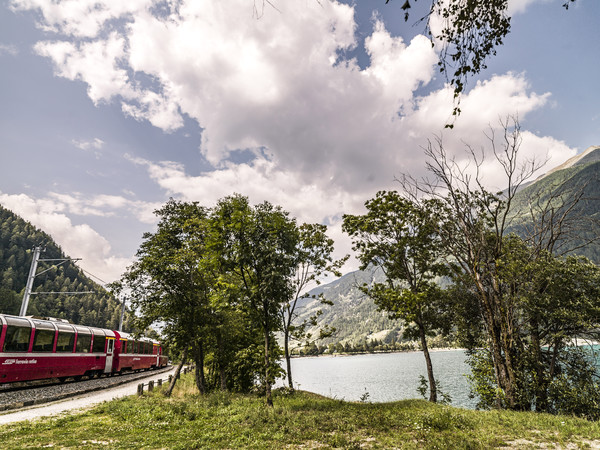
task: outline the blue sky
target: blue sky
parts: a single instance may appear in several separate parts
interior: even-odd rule
[[[499,127],[498,118],[518,114],[523,130],[522,157],[549,158],[548,169],[600,142],[598,75],[600,71],[600,1],[579,0],[566,12],[558,1],[511,0],[512,31],[484,72],[470,81],[461,105],[463,112],[452,131],[443,129],[452,109],[451,93],[436,69],[437,55],[416,24],[417,8],[406,24],[400,9],[402,1],[367,0],[354,3],[324,0],[270,1],[277,9],[257,0],[200,1],[8,0],[0,5],[0,203],[51,234],[71,257],[83,257],[82,267],[105,281],[114,281],[133,258],[144,231],[152,231],[155,221],[152,211],[171,197],[213,205],[217,199],[235,192],[248,195],[253,204],[266,200],[282,206],[301,221],[328,223],[340,256],[351,249],[340,229],[341,214],[357,212],[380,189],[395,188],[394,178],[404,172],[424,174],[423,145],[440,133],[450,153],[463,159],[463,142],[486,147],[485,130]],[[492,164],[483,168],[490,187],[503,184]],[[414,5],[423,8],[426,0]]]

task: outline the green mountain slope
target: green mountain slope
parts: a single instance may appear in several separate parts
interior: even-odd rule
[[[526,237],[532,233],[532,212],[539,217],[541,211],[545,209],[547,218],[552,213],[556,217],[566,216],[567,220],[563,230],[565,234],[557,250],[562,254],[576,254],[585,256],[597,264],[600,263],[600,147],[590,147],[586,151],[549,172],[521,190],[515,197],[512,207],[513,215],[511,230],[517,234]],[[573,208],[568,206],[576,196],[581,198]]]
[[[70,262],[57,266],[58,262],[40,262],[33,287],[33,292],[93,292],[79,295],[59,294],[40,294],[31,296],[27,315],[47,316],[66,319],[73,323],[85,325],[112,328],[118,328],[121,306],[106,290],[86,276],[74,263]],[[67,257],[49,235],[38,229],[9,210],[0,206],[0,313],[18,315],[33,255],[32,249],[36,246],[46,248],[40,259],[59,259]],[[49,270],[41,275],[44,269]]]

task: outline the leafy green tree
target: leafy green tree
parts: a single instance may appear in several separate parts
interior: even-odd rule
[[[178,202],[171,200],[155,213],[160,217],[156,233],[144,233],[142,243],[136,255],[137,259],[128,269],[123,278],[123,282],[131,291],[133,304],[140,312],[138,323],[140,328],[144,329],[156,322],[164,322],[164,332],[175,348],[185,353],[190,349],[196,365],[196,383],[201,394],[206,391],[204,371],[205,344],[209,319],[209,297],[213,281],[211,272],[203,270],[201,261],[206,255],[204,248],[209,232],[207,209],[195,203]]]
[[[343,229],[353,240],[354,250],[358,251],[362,270],[370,265],[379,266],[385,275],[386,282],[362,285],[362,290],[373,299],[380,309],[387,311],[391,317],[415,324],[415,330],[408,329],[404,332],[419,338],[426,362],[430,391],[429,400],[433,402],[437,401],[437,387],[427,343],[427,335],[442,326],[443,298],[442,292],[437,283],[437,278],[447,273],[446,266],[441,258],[435,206],[433,202],[425,200],[419,202],[403,197],[396,191],[378,192],[376,197],[366,202],[367,213],[363,215],[345,215],[343,219]]]
[[[281,329],[280,312],[283,306],[293,295],[292,281],[297,265],[296,249],[298,245],[299,235],[295,220],[289,218],[287,212],[266,202],[251,207],[246,197],[236,195],[220,200],[214,210],[213,217],[220,235],[218,241],[222,243],[219,251],[223,260],[223,264],[239,281],[243,298],[243,306],[249,313],[254,323],[259,324],[264,339],[263,380],[267,405],[273,406],[271,387],[279,371],[275,358],[278,348],[273,334]]]

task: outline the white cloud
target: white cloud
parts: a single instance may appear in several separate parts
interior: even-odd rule
[[[552,0],[508,0],[508,14],[511,16],[518,14],[524,13],[528,7],[532,4],[537,3],[550,3]]]
[[[249,196],[252,202],[269,201],[282,206],[303,221],[325,221],[338,231],[341,213],[354,212],[379,189],[395,188],[394,177],[404,171],[416,175],[424,173],[422,146],[451,120],[452,92],[448,87],[427,91],[436,74],[437,55],[424,35],[407,42],[390,35],[381,21],[374,19],[372,31],[363,43],[371,62],[364,68],[343,56],[358,45],[353,7],[333,1],[281,1],[254,18],[249,0],[218,2],[206,0],[185,0],[175,3],[159,3],[144,2],[13,0],[13,8],[40,10],[43,26],[60,34],[55,40],[37,43],[35,51],[53,61],[57,76],[84,82],[93,103],[119,101],[124,113],[170,132],[182,126],[185,115],[202,127],[201,152],[216,170],[192,176],[182,164],[170,162],[167,154],[160,163],[129,157],[132,162],[146,166],[149,174],[170,196],[213,204],[217,199],[236,191]],[[499,130],[498,119],[517,114],[524,125],[528,114],[547,105],[550,93],[534,93],[523,74],[507,73],[476,84],[461,100],[462,113],[451,132],[443,133],[447,151],[461,159],[465,141],[478,148],[487,144],[483,132],[491,126]],[[112,197],[89,200],[73,195],[60,199],[62,209],[75,214],[114,214],[116,209],[131,208],[144,220],[150,222],[149,205]],[[548,155],[559,164],[575,152],[551,138],[524,133],[523,156],[538,157]],[[248,150],[255,156],[252,161],[234,165],[232,155],[235,150]],[[486,182],[498,184],[497,171],[491,168],[486,173]],[[530,1],[510,2],[516,12],[526,7]]]
[[[0,43],[0,56],[4,54],[9,54],[7,55],[15,56],[19,53],[18,49],[15,45],[9,44],[4,44]]]
[[[86,151],[89,150],[98,150],[102,149],[105,143],[104,141],[98,138],[94,138],[94,139],[90,141],[80,140],[72,140],[73,145],[77,146],[76,147]]]
[[[188,115],[203,128],[201,152],[217,169],[230,169],[231,151],[248,148],[259,159],[254,168],[274,166],[279,173],[294,173],[298,179],[322,189],[340,189],[347,192],[371,192],[389,184],[400,171],[422,169],[420,146],[451,119],[452,99],[446,88],[421,98],[415,97],[416,88],[430,84],[435,74],[437,55],[425,36],[417,36],[409,43],[390,35],[381,21],[374,19],[372,35],[367,36],[364,44],[371,61],[362,71],[354,60],[343,59],[340,53],[357,46],[353,8],[334,2],[279,2],[276,9],[266,8],[259,21],[251,16],[245,0],[226,4],[204,1],[182,1],[175,12],[157,14],[140,2],[134,17],[129,9],[116,9],[108,15],[126,17],[128,23],[118,31],[114,29],[91,40],[77,40],[78,34],[72,30],[72,40],[37,43],[37,52],[54,60],[57,75],[87,83],[89,96],[96,103],[118,98],[125,113],[139,120],[146,120],[168,132],[183,125],[182,113]],[[544,105],[549,94],[532,94],[523,75],[507,74],[476,85],[462,100],[462,115],[457,123],[454,141],[477,134],[507,114],[519,114],[522,118],[529,112]],[[45,19],[53,26],[58,26],[58,19]],[[96,13],[104,18],[106,4]],[[50,11],[37,0],[42,11]],[[69,33],[69,27],[61,27],[63,33]],[[147,83],[139,82],[143,74]]]
[[[144,8],[152,6],[153,0],[134,0],[122,1],[100,0],[63,0],[58,2],[42,0],[11,0],[10,5],[13,10],[26,10],[35,9],[40,11],[43,19],[40,25],[43,29],[67,35],[71,35],[81,38],[91,38],[96,36],[109,21],[125,17],[129,17]]]

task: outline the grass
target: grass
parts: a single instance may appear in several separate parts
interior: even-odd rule
[[[274,409],[265,407],[262,399],[254,396],[219,393],[203,396],[196,394],[191,377],[183,376],[171,399],[166,399],[158,392],[108,402],[82,413],[21,423],[0,427],[0,441],[2,448],[118,449],[141,448],[189,449],[194,448],[256,448],[260,449],[301,448],[428,448],[433,449],[542,448],[600,448],[600,424],[570,417],[500,411],[481,412],[431,404],[419,399],[382,404],[356,403],[324,398],[314,394],[299,391],[293,394],[276,393]]]

